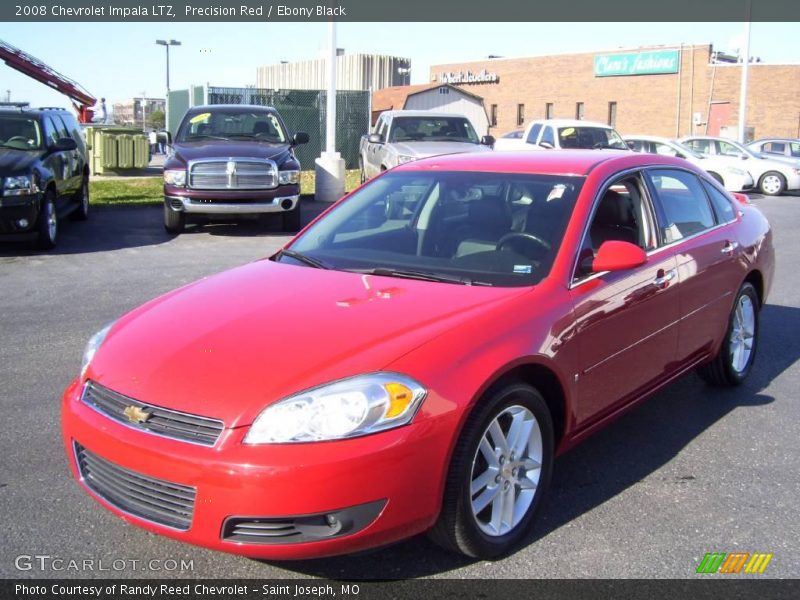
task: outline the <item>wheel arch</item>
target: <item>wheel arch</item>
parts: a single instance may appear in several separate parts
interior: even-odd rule
[[[748,273],[743,282],[752,284],[756,291],[759,303],[759,307],[763,306],[764,298],[764,281],[762,273],[757,268]]]

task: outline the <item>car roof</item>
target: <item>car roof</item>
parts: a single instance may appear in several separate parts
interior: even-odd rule
[[[800,139],[796,138],[787,138],[774,137],[770,138],[764,138],[752,141],[747,144],[748,145],[761,143],[774,142],[796,143],[800,142]]]
[[[215,104],[213,105],[199,105],[191,107],[187,110],[187,113],[193,113],[212,112],[215,110],[239,110],[273,112],[277,112],[273,106],[245,104]]]
[[[5,114],[14,114],[37,115],[49,112],[57,112],[60,114],[68,114],[73,115],[68,110],[62,107],[15,107],[5,106],[0,108],[0,113]]]
[[[637,135],[626,135],[622,136],[623,140],[640,140],[657,142],[668,143],[681,143],[677,140],[673,139],[659,136],[645,135]]]
[[[560,175],[586,176],[596,167],[602,163],[613,170],[617,166],[620,170],[644,166],[669,164],[686,165],[683,161],[659,155],[610,150],[555,150],[544,152],[508,152],[466,153],[436,156],[407,163],[391,169],[399,172],[437,170],[515,173],[532,173]]]
[[[537,119],[530,122],[532,123],[536,123],[552,125],[556,127],[596,127],[606,129],[614,129],[609,125],[604,123],[577,119]]]
[[[449,117],[466,118],[464,114],[438,111],[418,110],[395,110],[391,111],[385,111],[381,114],[393,117],[429,117],[436,118]]]

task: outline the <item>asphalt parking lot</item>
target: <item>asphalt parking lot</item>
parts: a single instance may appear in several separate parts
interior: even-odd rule
[[[772,292],[762,314],[759,355],[750,379],[740,389],[720,391],[708,388],[692,373],[558,460],[550,493],[531,542],[514,554],[496,562],[472,561],[445,553],[422,537],[362,556],[285,563],[256,561],[189,546],[131,527],[96,504],[70,477],[61,441],[59,420],[61,392],[78,370],[85,341],[103,325],[145,301],[185,283],[272,253],[290,238],[264,223],[205,225],[173,239],[162,230],[160,207],[96,209],[86,223],[66,223],[56,250],[46,255],[8,244],[0,245],[0,414],[4,423],[0,444],[0,517],[3,523],[0,568],[1,577],[92,577],[291,578],[317,576],[351,579],[425,577],[472,578],[690,578],[706,552],[769,552],[775,554],[763,577],[796,577],[800,571],[800,522],[797,518],[800,453],[797,434],[800,418],[800,238],[800,196],[754,199],[773,223],[778,266]],[[18,556],[46,555],[68,560],[126,560],[125,570],[93,571],[18,570]],[[192,569],[155,572],[130,563],[131,561],[191,561]]]

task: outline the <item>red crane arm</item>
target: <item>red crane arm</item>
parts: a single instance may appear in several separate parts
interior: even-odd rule
[[[96,103],[96,99],[76,82],[62,75],[43,62],[0,39],[0,58],[10,67],[62,93],[70,98],[79,114],[79,120],[83,123],[92,122],[92,108]]]

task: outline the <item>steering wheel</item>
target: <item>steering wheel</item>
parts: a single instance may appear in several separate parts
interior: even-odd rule
[[[28,144],[28,140],[26,137],[17,135],[19,136],[14,136],[5,141],[7,142],[5,143],[14,142],[21,142],[27,144]]]
[[[496,250],[502,250],[503,247],[509,244],[512,240],[519,239],[525,240],[529,242],[533,242],[546,251],[551,251],[551,244],[545,240],[531,233],[525,232],[511,232],[501,237],[496,246]]]

